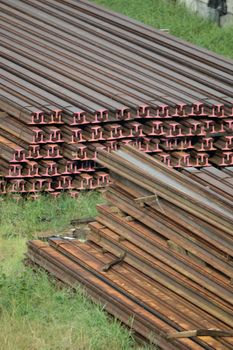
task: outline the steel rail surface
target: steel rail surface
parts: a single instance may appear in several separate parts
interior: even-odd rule
[[[184,56],[182,53],[182,51],[175,51],[168,48],[169,47],[159,45],[152,41],[148,41],[146,37],[141,41],[139,40],[140,36],[139,32],[136,34],[132,31],[122,30],[119,25],[117,31],[115,23],[112,25],[106,20],[103,25],[103,19],[99,20],[97,16],[95,16],[93,21],[93,14],[89,15],[85,13],[80,13],[80,6],[76,12],[74,7],[70,8],[67,4],[63,3],[63,4],[57,2],[53,0],[41,0],[40,5],[34,0],[22,0],[25,2],[45,10],[47,13],[50,9],[50,13],[64,16],[64,12],[72,17],[66,17],[67,19],[73,17],[73,21],[79,19],[84,23],[84,27],[87,23],[90,25],[96,27],[113,34],[125,39],[147,49],[155,52],[162,56],[169,58],[173,55],[173,59],[183,64],[184,62]],[[185,56],[186,57],[185,64],[189,65],[192,67],[196,67],[196,69],[201,71],[203,67],[203,72],[210,70],[213,72],[216,71],[209,65],[203,65],[202,61],[198,62],[190,57]],[[229,70],[229,74],[232,74],[233,70],[232,65]],[[217,75],[221,72],[216,70]],[[79,4],[75,3],[76,7]],[[42,5],[43,2],[46,6]],[[56,11],[57,8],[60,11]],[[226,69],[226,64],[224,68]],[[223,78],[219,77],[221,79]]]
[[[210,85],[208,86],[216,85],[216,79],[215,81],[211,81],[210,77],[207,82],[207,80],[204,81],[205,85]],[[129,55],[129,53],[127,50],[126,55],[128,56],[132,56],[133,60],[131,59],[132,62],[135,62],[136,56]],[[75,35],[77,38],[76,31],[73,31],[75,30],[71,31],[72,35],[73,35],[72,37],[73,39]],[[151,61],[147,60],[144,59],[143,61],[147,62],[149,68],[150,65],[151,67]],[[139,58],[141,59],[136,61],[136,62],[142,66],[142,58]],[[92,47],[96,45],[96,40],[92,41],[91,40],[92,46]],[[119,50],[114,52],[117,57],[119,54]],[[173,72],[174,71],[170,70],[170,74],[174,76]],[[154,62],[152,66],[155,67],[156,67],[156,63]],[[110,52],[113,52],[113,48],[111,46]],[[166,72],[166,68],[163,68],[163,72]],[[52,23],[56,26],[57,26],[56,22]],[[84,41],[87,42],[87,38],[85,38]],[[50,21],[45,22],[48,23],[50,23]],[[188,75],[189,77],[190,75],[190,71]],[[67,37],[68,33],[68,31],[66,34]],[[184,76],[183,74],[183,78],[184,80]],[[223,93],[224,93],[223,89],[222,92]],[[221,84],[222,85],[221,83],[219,86],[219,88]],[[33,20],[36,21],[36,19]],[[104,48],[107,49],[107,48],[108,47]],[[9,11],[9,6],[8,9]],[[51,29],[53,30],[52,27]],[[70,29],[69,32],[70,34]],[[193,83],[194,85],[194,80]],[[4,6],[3,4],[2,6]],[[74,26],[73,28],[75,28]],[[55,27],[54,29],[56,29]],[[62,32],[61,30],[60,32]],[[179,69],[178,71],[180,71]],[[181,78],[181,75],[180,76]],[[229,86],[228,87],[229,89]],[[226,93],[226,90],[225,91]]]
[[[129,300],[123,295],[96,277],[87,270],[76,264],[58,252],[54,251],[51,247],[47,247],[45,244],[41,245],[41,242],[33,242],[29,245],[30,249],[28,256],[33,260],[45,267],[52,267],[51,272],[57,274],[62,281],[67,281],[67,275],[72,277],[72,281],[80,281],[88,288],[88,292],[91,291],[91,296],[94,290],[96,301],[101,301],[106,305],[106,310],[114,310],[120,319],[130,326],[132,322],[129,318],[132,312],[137,312],[137,316],[135,313],[135,326],[141,336],[148,337],[151,332],[156,332],[156,324],[151,325],[149,321],[151,318],[148,313],[135,303]],[[176,346],[164,339],[159,333],[159,329],[158,328],[156,340],[157,344],[169,350],[175,350]],[[181,349],[187,349],[181,345]]]
[[[155,307],[153,299],[150,299],[148,292],[143,291],[144,288],[139,285],[135,286],[138,280],[137,273],[132,271],[131,275],[123,272],[124,268],[123,266],[118,268],[116,272],[111,270],[107,274],[103,271],[101,269],[103,262],[106,264],[110,260],[100,252],[94,248],[85,249],[85,246],[72,244],[69,243],[65,244],[63,240],[55,239],[50,239],[49,244],[51,245],[75,262],[77,262],[85,268],[91,271],[102,280],[107,282],[109,285],[114,286],[114,288],[118,290],[120,289],[122,294],[128,295],[128,298],[134,301],[141,306],[143,306],[144,310],[151,312],[152,315],[159,317],[162,321],[167,323],[171,327],[178,328],[176,323],[163,316],[159,314]],[[159,279],[158,274],[157,277]]]
[[[198,327],[200,321],[203,320],[203,312],[195,306],[183,300],[177,295],[170,291],[170,296],[166,297],[167,290],[162,286],[148,278],[148,277],[132,267],[130,263],[124,262],[119,266],[110,270],[106,273],[101,271],[101,267],[112,260],[113,256],[120,253],[113,245],[107,247],[113,254],[101,252],[102,246],[100,242],[96,244],[90,243],[81,244],[77,241],[67,241],[61,238],[55,238],[49,240],[50,247],[45,243],[38,241],[29,242],[27,255],[30,259],[67,283],[78,281],[87,287],[88,294],[92,295],[93,290],[99,298],[97,298],[106,304],[106,310],[115,315],[126,324],[128,324],[127,319],[132,313],[137,322],[133,324],[133,328],[147,339],[150,332],[146,331],[147,327],[153,330],[155,337],[153,341],[163,349],[173,349],[173,346],[179,346],[180,349],[189,350],[205,349],[211,350],[217,348],[224,350],[228,349],[231,343],[231,338],[215,338],[211,337],[187,339],[183,338],[178,339],[171,342],[166,339],[172,328],[177,331],[183,329],[189,329],[193,327]],[[213,319],[211,315],[206,315],[205,326],[225,327],[221,322]],[[144,283],[142,284],[138,281],[139,275]],[[180,308],[187,311],[185,313],[179,312]],[[127,261],[132,261],[130,253]],[[114,306],[117,302],[118,307],[118,311]],[[127,312],[128,317],[121,317]],[[141,323],[141,329],[137,326]],[[150,309],[153,304],[154,310]],[[169,320],[170,316],[174,321]]]
[[[178,229],[176,225],[169,223],[169,220],[163,219],[147,209],[140,208],[134,204],[130,202],[129,198],[109,191],[106,196],[109,201],[120,208],[124,212],[143,223],[145,225],[151,227],[156,227],[156,231],[162,236],[169,240],[173,241],[177,245],[182,247],[198,258],[202,260],[219,271],[219,270],[224,274],[230,278],[232,277],[232,268],[222,256],[212,249],[207,245],[202,243],[201,240],[196,242],[190,239],[190,235],[187,231]],[[208,251],[206,248],[208,246]]]
[[[50,18],[53,25],[55,24],[49,14],[52,13],[52,16],[57,18],[58,24],[61,18],[66,23],[68,28],[70,23],[71,23],[79,27],[80,35],[83,31],[84,28],[86,32],[84,35],[88,32],[101,37],[106,38],[110,43],[113,35],[106,31],[104,25],[102,29],[97,29],[95,24],[89,25],[86,17],[84,21],[78,21],[77,16],[73,17],[65,14],[64,7],[63,5],[59,12],[54,7],[51,11],[51,6],[47,6],[42,3],[38,4],[37,1],[30,0],[30,1],[25,0],[23,1],[31,4],[29,7],[27,4],[26,8],[22,3],[17,3],[18,7],[24,12],[34,14],[29,12],[31,8],[35,7],[44,11],[37,11],[43,21],[48,19],[46,18]],[[176,66],[172,60],[169,60],[172,53],[173,53],[174,58],[180,54],[171,51],[165,48],[164,49],[160,47],[159,53],[163,52],[163,50],[167,50],[167,54],[169,58],[167,62],[167,59],[165,55],[160,62],[159,55],[155,55],[156,61],[162,65],[166,66],[166,62],[175,69]],[[120,30],[114,27],[113,33],[115,38],[114,41],[118,43],[118,45],[124,47],[124,39],[121,39]],[[140,47],[145,47],[147,51],[151,50],[150,44],[145,41],[139,43],[138,36],[134,37],[135,43]],[[135,46],[128,40],[128,36],[134,36],[129,32],[123,31],[123,37],[126,36],[127,48],[133,51]],[[142,48],[138,53],[143,56],[144,49]],[[16,1],[11,0],[7,3],[13,5]],[[199,62],[198,69],[202,70],[201,69],[202,62]],[[212,69],[207,64],[206,69]],[[222,72],[222,77],[218,79],[222,79],[225,73]],[[188,60],[193,61],[189,57],[186,61],[187,62]],[[228,79],[232,79],[229,74]],[[44,12],[46,12],[46,16],[44,16]],[[231,80],[227,80],[229,84]],[[196,61],[191,62],[194,64]],[[117,36],[114,34],[117,33]],[[181,62],[183,63],[183,59]],[[153,45],[156,46],[156,44]]]
[[[180,235],[185,237],[185,231],[188,231],[188,235],[201,239],[210,247],[214,248],[216,252],[219,251],[225,254],[225,258],[227,261],[227,257],[232,255],[233,245],[232,247],[233,242],[232,237],[218,229],[198,218],[194,215],[187,215],[186,209],[181,209],[165,200],[160,197],[157,201],[155,198],[151,201],[146,201],[147,206],[156,211],[157,217],[166,218],[166,220],[172,224],[176,223],[177,229],[180,225],[183,229],[183,235],[181,229],[179,232]],[[127,198],[125,201],[129,200],[133,205],[133,203],[140,207],[140,204],[136,203],[137,198],[147,198],[150,193],[139,186],[137,186],[132,182],[128,180],[124,182],[123,178],[119,178],[115,174],[112,178],[114,182],[114,188],[117,188],[119,196],[123,195],[123,198]],[[111,186],[108,192],[117,194]]]
[[[141,185],[152,193],[154,193],[181,207],[228,233],[232,234],[232,224],[233,222],[232,205],[226,204],[222,197],[215,196],[203,186],[199,185],[194,187],[192,181],[187,181],[186,177],[172,170],[165,169],[165,167],[154,159],[130,147],[123,147],[119,152],[114,152],[110,155],[99,149],[99,162],[103,165],[107,167],[112,171],[124,176],[137,184]]]
[[[168,97],[166,98],[161,92],[161,87],[157,93],[155,89],[146,88],[136,82],[126,79],[123,77],[119,78],[119,76],[113,77],[112,72],[105,78],[99,67],[97,73],[91,69],[86,69],[83,65],[78,65],[76,61],[69,64],[69,60],[66,59],[65,63],[61,59],[61,55],[54,54],[49,55],[47,50],[42,47],[38,47],[38,49],[34,49],[31,45],[30,47],[27,40],[27,44],[23,44],[22,51],[16,50],[19,52],[23,52],[23,54],[38,62],[40,62],[39,57],[50,58],[48,66],[60,72],[59,66],[63,66],[63,72],[65,75],[64,65],[71,69],[73,69],[72,73],[73,78],[77,77],[79,81],[95,89],[94,79],[96,76],[96,81],[101,81],[107,85],[99,91],[105,92],[103,91],[109,86],[116,89],[117,85],[121,90],[117,91],[111,91],[109,88],[105,94],[109,94],[116,99],[122,98],[122,94],[128,95],[133,97],[134,95],[139,98],[144,99],[147,104],[149,100],[151,106],[156,103],[152,101],[158,98],[158,104],[165,103],[171,105],[175,105],[175,102],[181,97],[183,102],[191,104],[196,99],[201,99],[206,98],[198,94],[189,96],[184,94],[185,93],[179,95],[179,92],[173,92],[174,96]],[[141,92],[147,93],[152,95],[149,96],[143,96]],[[127,86],[127,90],[123,90],[122,83]],[[7,45],[7,41],[2,45],[6,46],[11,47],[11,45]],[[82,73],[86,75],[83,76],[86,80],[81,80],[82,77]],[[88,77],[92,79],[92,83],[88,82]],[[15,51],[19,45],[15,44],[14,49]],[[78,74],[76,73],[76,69],[78,69]],[[19,42],[18,38],[17,36],[17,42]],[[32,56],[34,50],[35,54]],[[58,59],[55,59],[57,55]],[[55,64],[53,66],[53,60]],[[11,40],[13,39],[11,35]],[[26,54],[28,51],[28,56]],[[222,100],[224,103],[224,98]],[[42,55],[43,50],[44,54]],[[119,84],[116,82],[119,81]]]
[[[141,91],[146,90],[146,86],[153,87],[154,94],[158,87],[156,85],[152,79],[148,84],[145,79],[145,77],[142,81],[142,76],[138,75],[138,80],[127,79],[121,73],[127,74],[119,68],[114,75],[113,66],[112,69],[102,67],[94,62],[88,61],[87,54],[85,59],[73,55],[68,51],[58,47],[58,45],[54,50],[50,42],[50,46],[45,45],[46,41],[41,41],[35,40],[35,36],[29,36],[29,34],[25,35],[25,31],[20,31],[20,29],[13,31],[9,25],[6,30],[1,30],[2,35],[6,37],[10,35],[11,39],[17,42],[22,42],[27,47],[35,50],[35,52],[44,52],[47,57],[57,58],[58,62],[62,62],[66,65],[70,62],[73,66],[82,70],[85,72],[90,72],[86,67],[94,72],[101,73],[101,77],[105,75],[117,81],[127,83],[131,83],[139,87]],[[206,99],[207,97],[202,95],[197,92],[192,92],[192,94],[188,91],[181,94],[177,86],[176,90],[172,90],[167,85],[163,87],[162,83],[160,82],[159,92],[161,92],[160,97],[162,100],[166,101],[162,93],[162,86],[165,94],[171,90],[170,94],[172,97],[172,93],[176,98],[185,99],[186,95],[192,98],[192,103],[194,99]],[[1,22],[0,27],[5,28],[5,24],[4,26]],[[63,55],[65,62],[61,58]],[[17,33],[12,35],[10,32]],[[107,65],[110,66],[111,62]],[[79,60],[81,64],[78,64]],[[48,53],[51,52],[51,55]],[[103,60],[102,63],[103,66]]]
[[[211,280],[208,279],[208,273],[210,272],[205,273],[205,277],[201,273],[199,266],[197,272],[193,263],[189,267],[189,263],[180,262],[180,258],[175,259],[172,255],[170,249],[164,247],[165,251],[162,249],[160,250],[156,245],[155,240],[153,243],[153,231],[149,232],[149,230],[143,229],[143,226],[133,227],[132,223],[128,223],[122,218],[117,217],[116,214],[111,213],[111,209],[105,206],[99,206],[98,208],[99,216],[97,217],[97,221],[104,225],[125,238],[127,241],[131,242],[135,245],[144,250],[151,255],[164,263],[164,266],[167,265],[190,279],[194,281],[202,286],[205,284],[206,289],[211,291],[217,295],[221,298],[226,298],[227,303],[232,305],[232,292],[230,288],[224,284],[221,289],[221,285],[219,279],[213,284],[213,279]],[[124,239],[122,242],[122,250],[124,247]],[[206,285],[204,279],[207,278]],[[201,291],[204,291],[201,287]]]
[[[100,66],[101,66],[106,62],[105,66],[108,67],[111,65],[111,67],[113,70],[116,65],[115,64],[112,68],[113,63],[115,60],[114,56],[111,57],[111,61],[107,60],[101,55],[101,58],[95,55],[94,56],[92,51],[92,55],[88,58],[94,62],[98,61],[99,65]],[[163,80],[167,83],[167,84],[165,88],[169,90],[169,86],[173,85],[177,88],[175,89],[178,90],[178,81],[174,82],[170,80],[164,80],[164,78],[163,77],[161,81],[161,76],[159,81],[160,85]],[[143,71],[146,71],[141,68],[140,69],[140,74],[138,75],[141,79],[143,76],[145,80],[145,76],[151,79],[151,76],[152,72],[145,75],[143,75]],[[124,70],[124,74],[129,74],[127,70],[124,69],[125,64],[125,60],[122,60],[124,63],[121,67],[121,71]],[[50,48],[57,39],[58,39],[58,37],[54,37],[52,41],[53,42],[49,42]],[[193,83],[189,85],[189,89],[186,92],[186,94],[193,89]],[[82,49],[79,44],[79,51],[77,52],[79,56],[82,54]],[[85,60],[87,59],[88,51],[83,51]],[[35,35],[33,36],[38,35],[39,30],[37,25],[37,31],[33,33]],[[158,76],[157,74],[152,81],[158,81]],[[203,91],[205,94],[208,89],[207,87],[203,87]],[[64,41],[62,48],[66,46],[67,46],[67,40],[66,42]],[[205,103],[209,104],[205,97],[202,97],[205,99]],[[201,90],[201,86],[199,86],[197,91]],[[183,83],[180,79],[179,84]],[[75,60],[77,60],[77,56],[75,56]],[[135,74],[134,71],[130,74]],[[82,61],[82,64],[84,64],[84,61]],[[132,62],[130,66],[133,66]],[[145,81],[143,81],[143,84],[145,84]],[[222,93],[219,97],[220,99],[221,97]],[[32,25],[32,29],[34,28]],[[59,46],[59,50],[61,49]],[[69,52],[70,56],[71,52]],[[130,68],[129,65],[128,68]]]

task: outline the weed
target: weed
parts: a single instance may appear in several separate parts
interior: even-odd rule
[[[94,216],[96,213],[96,204],[102,201],[101,194],[97,191],[81,193],[78,199],[74,199],[65,193],[56,199],[55,199],[48,195],[44,195],[35,201],[22,199],[17,201],[13,198],[9,197],[2,201],[0,201],[0,237],[25,237],[30,238],[36,233],[51,231],[54,234],[61,232],[63,229],[68,227],[71,220],[77,218],[85,216]]]

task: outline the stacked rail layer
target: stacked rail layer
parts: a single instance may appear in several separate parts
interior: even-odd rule
[[[233,166],[233,77],[233,62],[227,59],[121,15],[102,8],[89,1],[21,0],[2,0],[0,6],[1,65],[0,70],[0,108],[3,112],[0,121],[0,152],[2,184],[2,192],[33,192],[47,191],[57,194],[62,190],[76,191],[85,188],[103,187],[110,181],[104,169],[96,169],[96,148],[101,147],[108,150],[116,150],[121,144],[131,144],[159,159],[170,167],[201,167],[213,165],[220,167]],[[18,162],[18,148],[25,153],[23,160]]]
[[[126,147],[110,154],[101,150],[98,159],[103,166],[108,163],[113,181],[106,193],[108,204],[98,206],[98,215],[95,222],[89,224],[90,232],[85,244],[78,239],[70,239],[59,237],[51,237],[47,243],[40,241],[29,241],[27,254],[29,261],[44,268],[64,282],[72,286],[78,282],[82,284],[92,299],[105,305],[106,310],[130,327],[136,333],[161,349],[168,350],[180,349],[185,350],[230,350],[233,345],[233,290],[232,286],[233,268],[232,260],[233,252],[232,226],[233,222],[232,200],[233,196],[233,169],[221,170],[206,168],[201,171],[197,169],[185,169],[183,175],[131,147]],[[143,160],[144,166],[140,167],[139,162]]]

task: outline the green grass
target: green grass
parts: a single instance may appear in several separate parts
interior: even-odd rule
[[[51,278],[49,279],[45,272],[40,271],[36,274],[29,269],[24,267],[18,262],[17,267],[9,273],[0,273],[0,319],[1,323],[0,336],[0,348],[6,350],[27,350],[73,349],[108,350],[110,345],[112,349],[116,350],[123,349],[133,349],[133,340],[129,335],[127,330],[121,326],[115,321],[110,322],[106,313],[102,311],[101,307],[92,304],[81,289],[78,288],[76,293],[66,288],[59,289],[56,284]]]
[[[58,233],[68,226],[71,220],[80,217],[96,216],[96,205],[101,199],[101,194],[98,192],[85,192],[79,196],[78,200],[75,200],[68,195],[65,194],[55,199],[51,196],[42,196],[38,199],[34,201],[29,199],[27,200],[22,199],[16,200],[14,198],[10,197],[0,202],[0,220],[1,224],[0,229],[0,237],[25,237],[29,238],[36,233],[39,234],[40,232],[57,234]]]
[[[17,200],[10,198],[0,200],[0,326],[0,349],[7,350],[128,350],[140,349],[136,344],[130,332],[118,322],[108,316],[100,305],[95,305],[90,301],[81,287],[77,285],[76,292],[68,288],[60,288],[54,280],[41,270],[36,273],[30,268],[24,266],[23,261],[27,239],[35,238],[43,233],[50,234],[58,234],[70,228],[70,220],[81,217],[96,215],[96,204],[103,201],[100,193],[83,193],[78,199],[72,199],[67,194],[55,199],[48,196],[42,196],[38,201],[24,200]]]
[[[194,14],[182,5],[178,5],[175,1],[171,0],[120,0],[91,0],[94,2],[138,20],[159,29],[169,29],[170,33],[171,34],[184,39],[188,41],[209,49],[227,57],[233,58],[233,26],[227,26],[223,28],[219,28],[216,24]]]

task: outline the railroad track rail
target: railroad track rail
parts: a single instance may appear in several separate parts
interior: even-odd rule
[[[232,138],[233,128],[232,80],[233,65],[232,61],[116,13],[107,10],[88,1],[43,0],[39,2],[34,0],[2,0],[0,6],[1,67],[0,72],[0,157],[1,163],[0,174],[9,192],[14,192],[25,184],[23,193],[48,190],[56,196],[65,189],[76,195],[81,188],[93,189],[106,186],[109,182],[106,168],[96,168],[96,149],[101,148],[110,152],[124,145],[132,145],[170,167],[180,169],[190,167],[209,167],[224,168],[233,166]],[[36,186],[31,186],[32,179]]]

